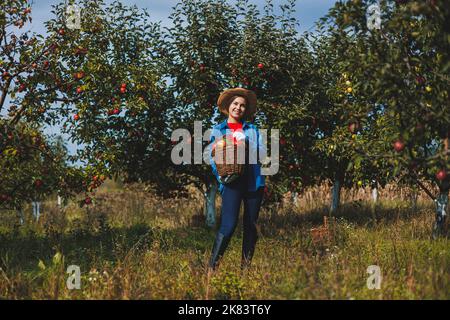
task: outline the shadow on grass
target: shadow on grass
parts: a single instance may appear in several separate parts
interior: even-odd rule
[[[57,252],[62,253],[68,265],[72,264],[82,266],[87,266],[96,261],[106,261],[113,262],[124,257],[131,250],[137,251],[144,250],[152,243],[153,235],[153,230],[147,226],[142,224],[126,228],[108,228],[95,232],[84,229],[74,229],[66,233],[40,234],[29,228],[25,225],[19,229],[0,234],[0,267],[6,270],[31,270],[36,269],[39,260],[48,261],[52,259],[53,255]]]
[[[401,220],[407,220],[423,214],[434,214],[434,208],[432,204],[425,204],[421,206],[416,210],[406,206],[401,206],[395,203],[389,205],[382,203],[377,205],[374,211],[370,203],[359,201],[354,201],[342,205],[332,216],[338,219],[344,219],[350,223],[368,228],[372,228],[377,225],[387,225],[395,223]],[[286,208],[281,215],[274,211],[270,211],[260,217],[259,222],[263,229],[268,230],[267,235],[273,234],[269,229],[276,229],[281,228],[285,229],[287,233],[318,226],[323,224],[323,216],[329,216],[328,207],[324,207],[298,213],[298,209]]]

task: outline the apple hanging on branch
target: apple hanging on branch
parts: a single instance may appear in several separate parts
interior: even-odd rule
[[[393,147],[396,152],[400,152],[404,150],[405,146],[405,144],[403,140],[399,139],[397,140],[393,143]]]

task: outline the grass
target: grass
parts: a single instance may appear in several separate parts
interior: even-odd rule
[[[430,237],[434,214],[434,204],[421,198],[416,211],[411,210],[408,201],[385,196],[378,205],[374,216],[369,199],[345,198],[344,204],[336,215],[335,234],[330,242],[318,244],[312,242],[309,230],[321,224],[326,207],[306,203],[308,197],[299,199],[296,206],[286,201],[281,207],[262,206],[258,228],[260,236],[251,269],[240,271],[242,227],[240,223],[218,270],[208,282],[205,269],[216,231],[205,227],[201,219],[200,194],[193,194],[191,198],[165,201],[135,190],[105,189],[98,192],[95,204],[88,208],[79,208],[73,203],[60,212],[54,200],[43,203],[42,215],[38,222],[26,215],[24,224],[19,225],[15,212],[1,212],[0,227],[0,297],[10,299],[338,299],[450,299],[450,243],[448,237],[433,241]],[[79,265],[81,272],[81,289],[69,290],[66,285],[68,265]],[[372,264],[380,267],[382,276],[381,289],[369,290],[366,285],[369,275],[366,268]],[[314,203],[326,203],[325,195],[320,202],[315,194]],[[217,202],[220,211],[220,197]]]

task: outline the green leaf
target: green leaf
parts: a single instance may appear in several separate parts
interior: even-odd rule
[[[44,270],[46,269],[46,267],[43,261],[41,260],[40,259],[38,265],[39,269]]]
[[[52,261],[54,265],[58,265],[61,261],[62,260],[62,256],[60,252],[57,252],[53,257]]]
[[[350,171],[351,170],[353,166],[353,162],[351,161],[349,161],[346,171]]]

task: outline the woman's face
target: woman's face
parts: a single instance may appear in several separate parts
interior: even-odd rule
[[[240,121],[244,115],[245,114],[246,106],[246,102],[245,98],[241,97],[236,97],[231,103],[228,110],[229,115],[238,121]]]

